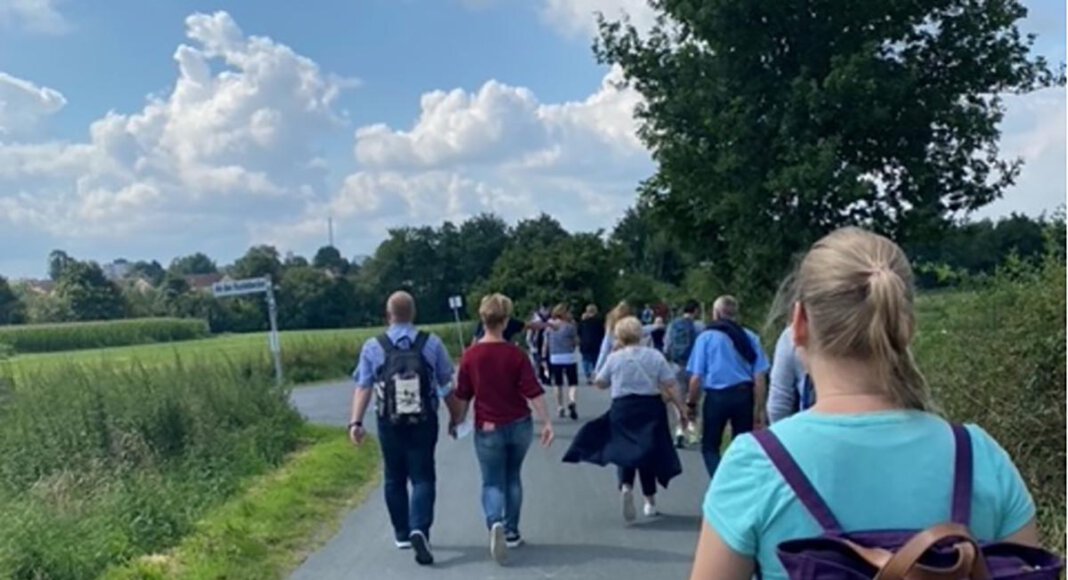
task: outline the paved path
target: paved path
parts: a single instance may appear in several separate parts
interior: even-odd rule
[[[469,579],[672,579],[688,577],[700,527],[700,505],[708,480],[697,450],[681,451],[684,473],[658,494],[662,517],[624,527],[613,468],[561,463],[561,458],[580,424],[565,420],[557,420],[557,442],[548,450],[533,445],[524,466],[524,500],[521,529],[528,544],[510,552],[508,566],[500,567],[489,559],[488,540],[479,503],[481,480],[470,437],[456,441],[444,436],[437,447],[438,491],[432,542],[437,564],[432,568],[417,567],[410,551],[398,551],[392,547],[392,533],[380,488],[346,518],[340,531],[324,548],[310,556],[293,575],[292,579],[323,580],[340,579],[371,580],[432,578],[436,580]],[[349,413],[351,383],[297,389],[292,396],[298,408],[313,422],[345,426]],[[609,402],[607,393],[586,388],[580,390],[579,411],[585,420],[606,411]]]

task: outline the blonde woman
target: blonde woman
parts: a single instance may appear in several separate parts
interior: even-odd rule
[[[692,579],[749,580],[758,566],[765,580],[787,578],[775,549],[785,540],[820,536],[824,531],[816,520],[826,523],[834,519],[845,533],[869,530],[921,530],[949,520],[958,436],[946,421],[933,413],[928,387],[910,352],[915,333],[912,269],[902,250],[890,240],[860,229],[846,228],[824,237],[806,254],[784,295],[792,298],[792,328],[794,343],[813,380],[817,401],[809,410],[777,422],[761,435],[741,435],[731,444],[713,478],[704,503],[704,523],[692,574]],[[960,441],[970,441],[972,459],[970,532],[981,542],[1004,540],[1038,546],[1034,503],[1016,468],[1004,450],[982,428],[968,424]],[[808,512],[763,447],[780,445],[814,489],[805,491],[806,499],[827,504],[818,516]]]
[[[579,431],[564,458],[564,462],[575,463],[584,461],[599,465],[616,464],[624,520],[629,523],[635,519],[634,486],[637,476],[645,501],[643,513],[649,518],[658,515],[656,504],[657,483],[666,487],[669,481],[683,471],[672,441],[665,399],[671,400],[681,416],[685,417],[682,398],[675,386],[675,372],[660,351],[641,345],[643,327],[637,318],[629,316],[618,321],[613,330],[620,347],[610,354],[595,380],[596,387],[611,390],[612,403],[608,413],[584,425]]]
[[[518,548],[522,543],[519,526],[523,492],[521,478],[522,464],[533,439],[532,406],[542,427],[540,433],[540,442],[545,448],[551,444],[554,434],[544,399],[543,390],[524,351],[504,338],[504,331],[513,309],[512,301],[501,293],[484,297],[478,310],[486,332],[478,343],[465,351],[460,364],[457,380],[456,397],[460,402],[452,419],[450,430],[455,435],[455,427],[463,422],[471,399],[475,400],[475,448],[482,475],[482,503],[487,527],[490,532],[490,551],[494,561],[504,563],[508,548]]]
[[[577,328],[568,305],[562,303],[553,308],[543,347],[543,360],[548,360],[550,380],[555,389],[559,416],[563,418],[569,415],[572,420],[578,420],[576,399],[578,380],[578,356],[577,352],[578,340]],[[567,391],[567,405],[565,409],[564,396],[565,387]]]
[[[601,345],[594,371],[596,375],[603,366],[609,355],[616,348],[617,344],[614,335],[614,329],[617,322],[625,317],[632,316],[633,312],[627,301],[621,301],[607,315],[605,321],[605,333]]]

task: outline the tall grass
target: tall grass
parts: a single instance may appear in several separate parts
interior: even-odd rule
[[[295,444],[301,420],[288,403],[288,392],[271,387],[270,376],[214,361],[209,366],[185,361],[162,368],[61,365],[0,378],[0,522],[0,578],[91,579],[111,564],[168,547],[182,537],[205,510],[231,495],[249,475],[259,473],[278,463]]]
[[[1007,450],[1020,470],[1038,506],[1039,523],[1047,544],[1063,551],[1065,538],[1065,449],[1066,411],[1065,323],[1066,272],[1063,257],[1051,256],[1041,265],[1012,261],[989,282],[970,291],[929,297],[922,302],[916,354],[939,403],[951,419],[979,423]]]
[[[206,321],[199,319],[165,318],[145,318],[104,321],[80,322],[53,324],[0,326],[0,343],[7,344],[17,353],[36,353],[98,348],[195,339],[208,336],[209,328]]]

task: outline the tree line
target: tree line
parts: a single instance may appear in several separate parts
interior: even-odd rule
[[[298,255],[281,256],[274,246],[254,246],[232,264],[220,266],[204,252],[174,258],[166,268],[156,261],[131,262],[123,279],[110,280],[98,263],[80,260],[58,249],[50,254],[47,266],[55,287],[51,293],[36,293],[28,283],[9,283],[0,276],[0,324],[60,322],[158,316],[196,317],[207,320],[213,332],[245,332],[265,329],[267,319],[262,295],[217,299],[208,290],[191,288],[190,276],[224,274],[234,279],[268,276],[276,283],[281,328],[309,329],[380,325],[384,297],[396,289],[407,289],[417,297],[422,322],[442,322],[453,318],[447,299],[457,294],[465,299],[464,319],[474,314],[478,299],[487,292],[500,291],[514,297],[521,315],[542,302],[567,302],[578,308],[590,302],[606,307],[623,298],[635,304],[678,304],[690,298],[709,300],[724,292],[741,293],[730,280],[719,277],[716,263],[678,243],[656,220],[650,208],[640,205],[627,211],[610,232],[569,233],[555,218],[545,214],[510,225],[496,215],[481,214],[457,225],[447,221],[439,227],[403,227],[392,229],[368,259],[346,259],[336,247],[324,246],[310,260]],[[955,285],[966,279],[992,274],[1010,255],[1029,261],[1042,257],[1052,240],[1064,255],[1063,218],[1050,219],[1013,215],[1006,218],[956,224],[940,237],[905,245],[917,267],[919,286],[926,288]],[[765,295],[743,294],[750,302],[760,302],[775,289],[770,287]]]

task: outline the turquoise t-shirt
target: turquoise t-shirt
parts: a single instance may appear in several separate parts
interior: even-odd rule
[[[794,458],[847,532],[922,529],[950,520],[954,457],[954,439],[948,423],[934,415],[910,410],[852,415],[819,414],[808,410],[776,423],[770,428]],[[730,548],[740,554],[757,559],[765,579],[787,578],[776,554],[776,546],[783,541],[821,535],[821,529],[793,493],[754,438],[747,434],[736,438],[726,452],[705,497],[703,512],[707,521]],[[1003,448],[978,426],[967,425],[972,440],[974,469],[971,530],[980,541],[1001,540],[1021,530],[1035,515],[1035,505],[1018,471]]]

